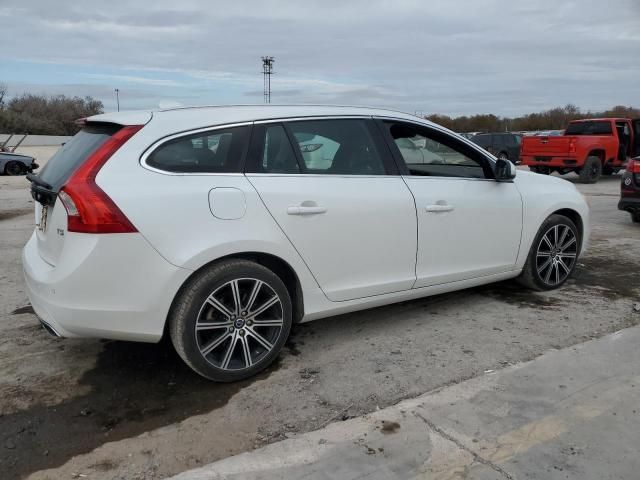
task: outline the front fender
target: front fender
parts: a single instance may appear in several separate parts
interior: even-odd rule
[[[537,174],[531,172],[519,171],[515,181],[516,185],[522,196],[523,204],[523,228],[520,249],[517,262],[519,268],[523,267],[534,239],[542,223],[551,215],[561,210],[570,210],[578,214],[582,223],[581,254],[584,254],[588,246],[590,233],[590,214],[589,207],[584,197],[571,182],[555,177]]]

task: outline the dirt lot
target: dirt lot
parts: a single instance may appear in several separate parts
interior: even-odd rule
[[[39,327],[25,296],[19,253],[33,229],[33,207],[24,178],[0,177],[0,470],[2,478],[92,478],[158,478],[276,440],[383,407],[436,388],[535,357],[548,350],[572,345],[640,322],[632,307],[640,298],[638,275],[640,267],[640,227],[631,223],[629,215],[616,210],[620,176],[612,176],[595,185],[579,186],[591,204],[593,229],[590,252],[580,262],[575,278],[563,289],[545,294],[527,292],[510,283],[503,283],[337,317],[297,327],[280,360],[265,373],[250,381],[229,385],[209,384],[184,367],[168,344],[153,345],[93,340],[54,340]]]

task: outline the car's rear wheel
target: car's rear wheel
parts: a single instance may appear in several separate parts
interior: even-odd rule
[[[508,154],[506,152],[502,151],[497,156],[498,159],[508,160]]]
[[[518,279],[521,284],[536,290],[549,290],[557,288],[563,285],[573,272],[579,256],[580,239],[579,232],[574,222],[565,216],[554,214],[547,218],[540,228],[534,240],[522,272]]]
[[[180,291],[171,310],[169,321],[171,339],[179,355],[196,372],[209,379],[221,382],[237,381],[254,375],[268,366],[277,357],[289,334],[292,322],[292,311],[291,300],[286,287],[280,278],[264,266],[245,260],[234,259],[221,262],[206,268],[189,281]]]
[[[579,173],[579,181],[582,183],[589,184],[596,183],[600,177],[602,173],[602,165],[599,157],[591,156],[587,158],[583,167]]]
[[[631,212],[630,215],[631,213],[632,222],[636,223],[640,223],[640,212]]]
[[[16,176],[24,174],[25,170],[24,165],[19,162],[13,161],[9,161],[5,166],[5,174],[11,176]]]

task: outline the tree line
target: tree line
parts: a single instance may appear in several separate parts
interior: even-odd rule
[[[640,118],[640,109],[632,107],[616,106],[608,110],[600,112],[582,111],[575,105],[569,104],[563,107],[557,107],[541,112],[528,114],[518,117],[511,118],[507,117],[501,117],[491,114],[483,114],[468,116],[451,117],[446,115],[434,114],[424,117],[454,131],[462,133],[467,132],[533,131],[540,130],[560,130],[565,128],[568,122],[578,119],[606,117]]]
[[[79,119],[104,112],[104,108],[102,102],[91,97],[71,97],[62,95],[48,96],[25,93],[19,96],[13,97],[7,101],[7,87],[0,83],[0,133],[32,134],[47,135],[74,135],[81,128],[73,122]]]
[[[0,133],[56,135],[74,135],[80,128],[74,123],[77,119],[103,113],[104,107],[101,101],[91,97],[48,96],[25,93],[7,100],[7,86],[0,82]],[[576,105],[568,105],[512,118],[486,114],[454,117],[438,114],[428,115],[424,117],[456,132],[483,132],[553,130],[564,129],[569,121],[577,119],[600,117],[640,118],[640,109],[623,106],[617,106],[602,112],[581,111]]]

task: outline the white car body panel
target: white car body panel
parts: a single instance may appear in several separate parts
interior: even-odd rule
[[[399,176],[281,175],[247,174],[270,212],[305,262],[330,300],[341,301],[410,289],[415,281],[416,222],[413,197]],[[305,205],[325,209],[325,213],[311,214],[294,214],[297,207]]]
[[[515,268],[520,242],[522,227],[522,203],[519,191],[513,183],[500,183],[492,180],[409,176],[404,178],[416,198],[419,243],[416,270],[417,279],[415,288],[453,282],[476,277],[511,271]],[[427,211],[431,207],[452,209],[449,211]]]
[[[446,129],[408,114],[356,107],[281,106],[192,107],[167,111],[111,113],[92,117],[88,121],[114,122],[124,125],[147,124],[118,150],[99,171],[96,181],[138,230],[138,234],[78,234],[67,232],[65,210],[58,200],[52,211],[47,232],[34,233],[22,254],[29,297],[37,314],[62,336],[87,336],[156,342],[162,336],[170,306],[178,291],[193,272],[224,257],[261,253],[279,258],[295,271],[302,293],[304,312],[300,322],[498,281],[519,275],[541,223],[556,210],[569,209],[580,215],[584,232],[583,251],[589,234],[588,205],[573,185],[563,180],[519,170],[513,183],[433,177],[230,174],[161,172],[144,166],[144,158],[164,139],[183,132],[276,119],[301,119],[309,116],[389,118],[418,123],[454,135]],[[325,215],[288,215],[287,210],[306,201],[328,208]],[[427,212],[424,208],[443,200],[456,208],[449,212]],[[455,136],[491,159],[490,155],[468,140]]]

